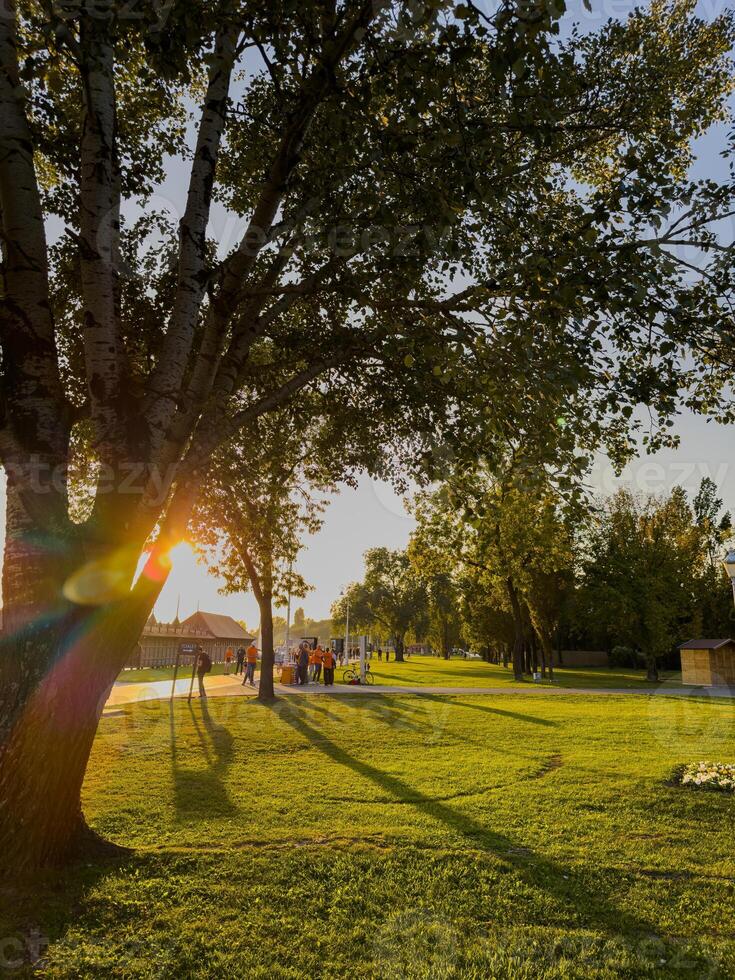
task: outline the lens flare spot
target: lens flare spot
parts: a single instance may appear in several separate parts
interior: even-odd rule
[[[123,550],[103,559],[92,560],[86,563],[69,576],[63,587],[63,594],[67,600],[79,605],[101,605],[117,601],[129,594],[132,583],[132,574],[131,555]]]
[[[139,574],[154,582],[160,582],[165,580],[170,572],[177,567],[185,566],[195,560],[192,546],[187,541],[182,541],[163,552],[155,550],[144,554],[139,565]]]

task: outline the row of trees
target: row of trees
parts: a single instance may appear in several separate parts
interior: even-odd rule
[[[435,478],[447,461],[501,453],[510,433],[538,433],[538,456],[573,464],[578,448],[606,442],[618,459],[629,453],[634,406],[643,401],[657,420],[654,441],[665,441],[680,392],[693,406],[728,419],[726,305],[731,289],[730,253],[715,235],[718,219],[732,210],[733,186],[689,178],[690,141],[727,115],[733,23],[729,13],[707,22],[695,16],[693,0],[660,1],[584,36],[558,30],[564,3],[500,4],[493,14],[455,0],[307,0],[264,4],[250,0],[179,0],[174,4],[53,4],[14,0],[0,12],[0,340],[1,351],[0,456],[8,478],[0,660],[0,861],[14,870],[63,859],[90,839],[80,808],[81,786],[103,704],[167,577],[167,551],[192,528],[208,548],[224,533],[266,601],[284,586],[266,503],[254,505],[252,490],[281,485],[299,468],[259,451],[285,432],[331,431],[342,462],[312,475],[319,488],[365,467],[380,475],[391,455]],[[185,200],[177,224],[154,203],[168,171],[185,173]],[[210,236],[215,200],[243,233],[231,244]],[[239,524],[255,528],[246,554],[227,521],[237,497]],[[686,244],[699,251],[702,274],[682,255]],[[545,438],[562,412],[576,424]],[[221,570],[236,583],[241,573],[225,556]],[[283,525],[315,519],[308,509]],[[143,550],[150,556],[142,575],[135,574]]]
[[[656,677],[656,664],[680,643],[697,636],[731,636],[734,627],[733,600],[729,579],[722,566],[725,543],[732,539],[730,512],[724,512],[713,481],[705,479],[691,501],[679,486],[663,498],[638,498],[623,490],[605,502],[584,529],[578,566],[578,586],[565,596],[559,610],[561,633],[579,646],[589,644],[611,650],[618,644],[643,651],[651,679]]]
[[[635,664],[637,651],[645,662],[649,679],[656,680],[659,662],[681,642],[696,635],[728,635],[732,632],[733,606],[729,580],[721,565],[723,546],[732,534],[731,521],[711,480],[705,479],[691,501],[679,486],[663,497],[638,497],[623,489],[603,501],[561,496],[554,483],[515,485],[482,469],[420,495],[413,506],[418,525],[405,552],[376,548],[366,553],[364,580],[348,587],[332,609],[335,621],[342,626],[348,610],[354,626],[394,640],[397,660],[402,660],[406,637],[429,643],[446,657],[455,645],[469,645],[489,659],[512,663],[517,678],[538,669],[553,676],[554,659],[565,644],[610,651],[627,647],[630,666]]]

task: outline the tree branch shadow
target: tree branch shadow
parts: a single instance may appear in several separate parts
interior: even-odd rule
[[[212,719],[206,699],[198,701],[199,711],[187,701],[193,730],[198,739],[200,758],[183,755],[176,738],[175,719],[176,705],[171,703],[169,709],[169,722],[173,784],[173,794],[177,821],[182,822],[200,821],[214,817],[233,816],[240,812],[231,798],[226,783],[225,777],[235,757],[234,738],[226,727],[218,724]],[[202,757],[206,765],[201,765]],[[201,713],[201,724],[198,717]]]
[[[458,706],[520,721],[547,727],[558,727],[557,722],[547,719],[519,712],[493,707],[483,703],[471,703],[457,700],[453,695],[420,694],[416,696],[426,700],[435,701],[446,703],[448,697],[452,698],[452,704]]]
[[[522,844],[496,831],[449,805],[446,801],[435,799],[417,790],[405,781],[355,757],[311,725],[306,718],[306,707],[292,702],[288,709],[279,711],[279,718],[297,731],[334,762],[372,782],[400,802],[414,807],[448,829],[464,837],[477,849],[492,854],[510,870],[514,871],[532,885],[545,891],[583,921],[613,935],[628,932],[649,935],[656,930],[655,923],[636,918],[613,902],[608,895],[598,890],[594,894],[590,892],[590,882],[581,876],[571,867],[558,865]]]

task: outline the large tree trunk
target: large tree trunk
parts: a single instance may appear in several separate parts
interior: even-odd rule
[[[554,679],[554,653],[551,630],[533,605],[529,604],[528,608],[534,630],[540,645],[542,654],[542,663],[544,668],[548,668],[548,675],[550,679]],[[542,676],[546,676],[546,670],[542,668]]]
[[[405,644],[403,635],[396,634],[395,639],[395,656],[394,658],[396,662],[404,662],[404,658]]]
[[[448,618],[444,616],[442,623],[442,655],[445,660],[449,660],[449,629]]]
[[[529,673],[533,674],[537,672],[538,668],[538,650],[535,630],[532,627],[529,634],[529,655],[530,653]]]
[[[27,630],[3,639],[3,658],[19,659],[25,671],[32,670],[23,653],[31,647],[44,671],[17,713],[0,749],[0,863],[6,870],[19,871],[61,862],[71,855],[86,830],[81,811],[80,795],[86,767],[102,709],[116,677],[139,636],[161,586],[137,589],[121,602],[95,607],[59,603],[52,627],[39,631]]]
[[[261,619],[260,623],[261,637],[261,668],[258,699],[263,702],[271,702],[275,699],[274,684],[274,649],[272,603],[272,595],[268,590],[259,593],[258,602]]]
[[[508,577],[506,581],[506,586],[510,602],[514,627],[514,642],[512,655],[514,676],[517,681],[523,681],[523,677],[525,638],[525,632],[524,621],[520,604],[512,579]]]
[[[51,514],[45,513],[47,495],[18,491],[11,474],[8,481],[7,530],[3,572],[4,627],[0,644],[0,866],[15,871],[56,863],[69,855],[85,825],[81,813],[80,792],[98,721],[112,684],[137,640],[168,572],[164,564],[152,558],[132,591],[131,586],[144,536],[117,549],[113,542],[120,537],[117,527],[125,524],[124,511],[108,535],[98,527],[72,525],[58,516],[56,503]]]
[[[549,678],[553,680],[554,676],[554,665],[553,667],[554,654],[551,636],[545,629],[541,628],[538,632],[539,639],[541,645],[543,658],[548,671]]]
[[[0,647],[0,747],[5,742],[19,714],[52,662],[52,650],[65,613],[61,588],[68,575],[72,573],[81,557],[71,528],[52,513],[46,516],[48,526],[56,528],[56,533],[38,531],[44,516],[39,512],[33,520],[24,501],[29,499],[29,484],[10,469],[6,489],[6,533],[2,577],[3,599],[2,641]],[[49,498],[44,495],[34,501],[37,509],[48,507]]]
[[[274,663],[272,596],[272,586],[273,578],[272,569],[268,564],[261,573],[256,565],[252,554],[239,534],[239,528],[231,529],[230,538],[243,562],[255,597],[259,607],[261,621],[260,625],[261,637],[261,674],[257,699],[266,704],[275,700],[274,681]]]

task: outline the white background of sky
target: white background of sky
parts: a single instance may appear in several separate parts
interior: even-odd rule
[[[296,600],[293,608],[302,604],[307,615],[317,619],[327,616],[332,602],[346,584],[361,577],[363,551],[376,546],[405,547],[414,524],[390,486],[363,475],[356,489],[345,488],[331,500],[322,530],[306,542],[296,566],[314,588],[304,600]],[[733,429],[685,412],[679,417],[675,430],[682,442],[679,448],[634,460],[618,480],[604,457],[599,457],[591,474],[591,486],[600,493],[611,493],[621,484],[641,493],[665,493],[678,484],[693,494],[705,475],[714,480],[727,507],[735,511],[735,468],[733,464]],[[175,566],[154,610],[159,620],[171,620],[179,607],[181,619],[198,609],[227,613],[255,628],[259,620],[257,605],[251,594],[223,596],[218,593],[219,583],[194,557],[183,554]],[[173,160],[167,177],[151,204],[166,211],[178,222],[185,198],[188,175],[186,165]],[[697,142],[695,175],[723,179],[728,169],[720,156],[726,133],[720,128]],[[580,0],[569,3],[570,16],[578,20],[583,31],[597,29],[608,17],[623,17],[635,6],[627,0],[614,0],[599,4],[592,0],[593,12],[586,12]],[[236,244],[244,223],[215,205],[209,233],[220,242],[220,251],[226,252]],[[700,16],[709,20],[727,8],[720,0],[704,0],[697,7]],[[4,540],[5,480],[0,481],[0,546]],[[485,1],[477,4],[489,12],[494,5]]]

